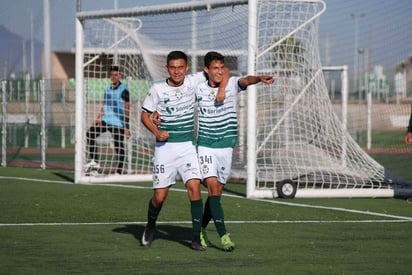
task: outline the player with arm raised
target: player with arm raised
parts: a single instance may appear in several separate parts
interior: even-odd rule
[[[200,245],[200,234],[203,205],[200,190],[200,173],[196,150],[194,143],[194,114],[195,90],[199,83],[206,81],[205,73],[201,72],[191,75],[185,76],[189,68],[186,54],[180,51],[173,51],[168,54],[166,68],[169,74],[168,79],[155,83],[150,89],[149,94],[143,103],[141,119],[146,128],[153,133],[156,139],[153,168],[153,187],[154,193],[148,204],[148,220],[141,241],[143,246],[151,246],[155,233],[156,221],[169,192],[169,188],[176,183],[176,177],[179,173],[187,189],[190,202],[193,232],[191,248],[195,250],[202,251],[206,249]],[[152,115],[155,111],[160,114],[161,120],[161,125],[155,125],[152,120]]]
[[[226,230],[224,219],[224,212],[221,203],[221,196],[225,185],[230,175],[233,149],[237,141],[237,123],[236,102],[238,93],[251,85],[261,82],[268,84],[272,84],[275,79],[271,76],[247,76],[242,78],[238,77],[230,77],[225,90],[225,94],[223,102],[217,103],[215,98],[225,72],[224,58],[219,52],[208,52],[204,59],[204,70],[208,75],[208,81],[200,84],[197,88],[196,93],[196,97],[198,104],[198,112],[199,130],[197,143],[198,147],[198,155],[201,172],[204,184],[208,187],[208,198],[205,204],[202,222],[201,237],[201,244],[206,247],[210,244],[205,230],[212,217],[218,233],[220,237],[223,250],[228,251],[232,251],[235,245],[231,240]]]

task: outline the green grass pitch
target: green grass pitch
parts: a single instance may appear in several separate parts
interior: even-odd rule
[[[155,240],[150,248],[139,246],[146,219],[147,203],[152,194],[151,183],[107,184],[81,185],[72,183],[73,173],[65,171],[12,168],[0,168],[0,238],[1,242],[0,251],[1,274],[196,274],[385,274],[411,274],[412,206],[401,199],[331,199],[249,200],[245,198],[245,185],[240,183],[229,183],[222,200],[228,231],[236,245],[234,252],[225,252],[219,249],[219,240],[212,222],[208,228],[208,235],[215,247],[209,247],[204,253],[190,250],[191,229],[188,198],[180,181],[171,191],[161,213]]]

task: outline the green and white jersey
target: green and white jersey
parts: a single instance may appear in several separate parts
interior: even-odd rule
[[[198,105],[198,119],[199,123],[198,140],[197,145],[212,148],[232,148],[236,145],[237,139],[237,115],[236,110],[237,96],[241,89],[238,83],[240,77],[231,77],[226,88],[226,97],[223,103],[216,104],[215,99],[219,88],[213,88],[209,86],[207,82],[200,84],[196,91],[196,97]]]
[[[162,131],[169,131],[169,137],[167,142],[181,142],[190,141],[194,142],[194,114],[195,92],[197,86],[201,83],[207,81],[203,72],[185,76],[184,82],[181,86],[175,87],[168,85],[166,80],[154,83],[150,89],[148,94],[143,103],[142,110],[152,113],[156,111],[160,114],[161,124],[158,128]]]

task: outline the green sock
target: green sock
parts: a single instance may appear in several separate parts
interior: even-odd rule
[[[148,223],[150,224],[154,224],[156,221],[161,210],[162,206],[161,204],[160,207],[156,208],[154,207],[152,203],[152,199],[149,200],[148,211]]]
[[[206,228],[212,218],[212,216],[210,210],[210,202],[209,197],[208,197],[204,207],[204,210],[202,222],[202,227],[205,228]]]
[[[193,236],[200,236],[200,234],[202,222],[203,204],[201,198],[200,200],[192,201],[191,202],[191,206],[192,224]]]
[[[224,220],[224,216],[223,209],[221,205],[221,196],[211,196],[207,199],[210,199],[210,209],[215,225],[217,231],[220,237],[226,234],[226,230]]]

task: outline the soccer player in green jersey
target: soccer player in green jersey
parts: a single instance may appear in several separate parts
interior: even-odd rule
[[[231,240],[226,230],[224,219],[224,212],[221,203],[221,198],[222,192],[230,174],[231,168],[233,148],[237,141],[237,125],[236,102],[238,93],[242,90],[246,90],[248,86],[261,82],[268,84],[272,84],[275,79],[271,76],[247,76],[242,78],[238,77],[230,77],[226,87],[223,102],[216,103],[216,96],[225,72],[224,58],[219,52],[208,52],[204,58],[204,70],[208,76],[208,81],[200,84],[196,90],[196,97],[198,104],[198,115],[199,129],[197,142],[199,163],[203,180],[208,189],[208,197],[204,209],[201,233],[201,245],[206,247],[210,244],[205,230],[212,217],[218,233],[220,237],[223,250],[228,251],[233,251],[235,244]]]
[[[200,235],[203,206],[200,189],[200,180],[201,176],[194,140],[194,117],[195,89],[202,82],[207,81],[204,72],[185,76],[189,69],[186,54],[180,51],[173,51],[168,54],[166,68],[169,74],[167,79],[154,83],[150,89],[149,94],[143,102],[141,120],[145,126],[156,138],[153,169],[153,187],[154,193],[148,204],[148,220],[141,241],[143,246],[151,246],[154,238],[157,219],[168,193],[170,187],[176,183],[176,177],[179,173],[188,191],[191,208],[193,234],[191,247],[195,250],[202,251],[206,249],[200,245]],[[155,125],[151,116],[156,112],[161,116],[161,125]]]

